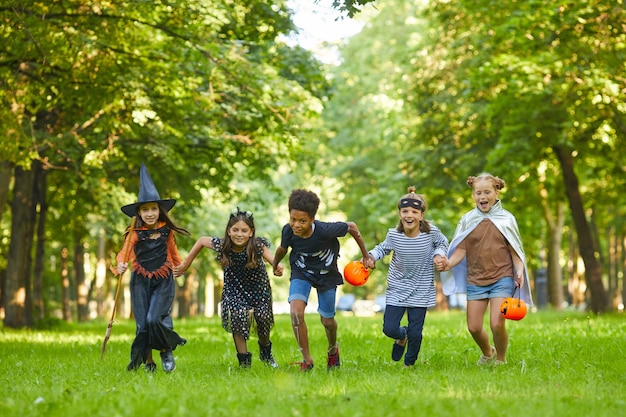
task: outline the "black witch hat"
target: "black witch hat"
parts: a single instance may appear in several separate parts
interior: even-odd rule
[[[120,210],[130,217],[137,215],[139,206],[147,203],[154,202],[158,203],[162,209],[167,212],[175,205],[176,201],[175,199],[161,199],[157,190],[150,176],[144,163],[142,163],[140,170],[140,186],[138,196],[138,201],[135,203],[123,206]]]

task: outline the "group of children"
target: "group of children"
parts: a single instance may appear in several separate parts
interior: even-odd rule
[[[504,181],[487,173],[467,179],[476,206],[461,218],[451,243],[436,226],[425,220],[426,200],[411,187],[398,203],[399,224],[388,230],[385,240],[368,251],[355,222],[326,222],[315,219],[320,201],[314,192],[302,189],[293,190],[288,200],[289,222],[282,228],[281,241],[274,254],[270,252],[268,239],[256,236],[253,213],[236,208],[231,214],[223,237],[201,237],[195,243],[185,260],[180,256],[174,238],[174,232],[189,235],[188,231],[175,225],[167,214],[176,201],[161,199],[144,164],[141,165],[139,201],[121,208],[130,217],[137,216],[136,225],[117,257],[118,272],[123,273],[129,267],[124,256],[129,248],[132,260],[131,301],[136,323],[136,335],[131,348],[131,359],[127,369],[136,370],[144,364],[147,371],[156,372],[152,351],[159,350],[164,372],[172,372],[176,367],[172,351],[187,342],[173,330],[171,311],[174,294],[174,277],[182,275],[203,248],[212,248],[225,273],[222,297],[222,327],[233,335],[239,366],[251,367],[252,355],[247,346],[252,323],[256,324],[260,360],[271,367],[279,366],[273,357],[270,332],[274,324],[271,287],[264,261],[271,264],[275,276],[283,276],[281,261],[289,251],[290,277],[289,299],[292,329],[303,358],[296,363],[301,371],[310,371],[315,365],[309,348],[308,329],[304,313],[313,287],[318,295],[318,312],[327,337],[327,370],[339,368],[341,364],[335,316],[336,290],[344,282],[338,266],[340,247],[338,238],[350,234],[360,247],[364,266],[374,270],[377,261],[391,254],[387,283],[383,333],[394,340],[391,352],[392,361],[400,361],[404,356],[404,367],[412,367],[418,359],[427,309],[436,304],[435,271],[453,271],[453,277],[443,282],[444,293],[467,292],[467,328],[482,352],[477,364],[506,364],[508,340],[504,319],[499,311],[500,303],[518,287],[524,300],[532,306],[522,242],[514,216],[503,208],[498,197]],[[483,325],[484,315],[489,306],[493,345]],[[405,313],[409,324],[400,326]]]

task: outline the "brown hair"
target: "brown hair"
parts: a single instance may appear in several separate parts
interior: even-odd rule
[[[223,241],[222,253],[219,259],[221,265],[224,269],[229,266],[231,261],[231,253],[233,244],[228,232],[231,227],[239,221],[243,221],[251,229],[252,235],[249,239],[245,248],[247,259],[246,268],[254,268],[258,266],[259,262],[257,251],[257,240],[255,234],[255,227],[253,215],[250,211],[241,211],[238,206],[231,214],[227,224]]]
[[[493,185],[496,190],[501,190],[506,186],[505,181],[491,174],[487,173],[482,173],[477,176],[472,176],[468,177],[466,182],[469,187],[474,188],[474,184],[478,181],[483,180],[491,181]]]
[[[408,193],[401,197],[398,203],[398,210],[401,210],[401,206],[408,207],[402,203],[403,201],[410,200],[415,200],[421,203],[421,207],[420,209],[424,214],[427,209],[427,204],[425,199],[423,195],[415,193],[416,189],[415,186],[408,186]],[[422,219],[420,222],[420,232],[426,233],[430,233],[431,230],[430,225],[426,220]],[[404,228],[401,220],[396,229],[399,233],[404,233]]]
[[[167,211],[159,204],[157,203],[159,209],[159,213],[158,222],[164,222],[170,229],[183,235],[189,236],[191,232],[179,226],[177,226],[169,216]],[[139,214],[137,214],[136,219],[135,228],[138,229],[144,226],[144,222]],[[139,212],[139,208],[143,205],[149,203],[144,203],[137,206],[137,212]],[[123,236],[125,236],[131,231],[127,228]]]

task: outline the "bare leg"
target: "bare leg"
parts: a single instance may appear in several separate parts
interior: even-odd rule
[[[146,357],[146,364],[150,364],[154,363],[154,360],[152,354],[152,349],[151,349],[147,351],[149,352],[148,353]]]
[[[481,350],[483,355],[487,357],[492,357],[493,353],[489,338],[489,336],[483,326],[484,314],[488,305],[488,299],[484,299],[482,300],[468,300],[467,305],[467,323],[469,332]]]
[[[233,334],[233,338],[237,352],[240,353],[247,353],[247,343],[243,335],[239,334]]]
[[[327,318],[321,317],[321,322],[325,328],[327,340],[328,340],[328,353],[332,355],[336,354],[337,348],[337,321],[333,318]]]
[[[310,354],[308,336],[308,330],[304,318],[304,311],[307,304],[301,300],[293,300],[290,304],[291,319],[292,323],[292,328],[300,349],[305,363],[311,363],[313,360]]]
[[[506,320],[500,312],[500,306],[504,298],[495,298],[490,300],[490,326],[497,352],[497,359],[504,362],[506,361],[506,354],[508,346],[508,335],[506,329]]]

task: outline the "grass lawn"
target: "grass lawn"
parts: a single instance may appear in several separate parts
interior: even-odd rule
[[[177,370],[171,374],[163,373],[156,351],[157,373],[126,372],[134,330],[134,321],[122,321],[115,324],[104,361],[99,358],[106,322],[63,325],[47,330],[15,330],[0,328],[0,416],[105,416],[109,417],[126,416],[416,416],[618,416],[626,413],[626,317],[622,315],[593,316],[575,312],[550,312],[530,313],[520,322],[508,322],[510,342],[507,366],[495,368],[480,368],[475,363],[480,353],[466,329],[464,312],[430,312],[427,316],[422,347],[416,367],[406,370],[390,358],[392,342],[381,333],[382,317],[338,316],[342,368],[328,373],[325,366],[326,341],[318,315],[307,315],[307,321],[316,368],[310,373],[301,373],[289,363],[300,359],[288,316],[277,316],[272,338],[279,369],[266,368],[258,360],[257,339],[250,339],[249,348],[253,353],[252,369],[239,369],[231,336],[221,329],[219,319],[174,320],[175,327],[189,342],[175,351]]]

